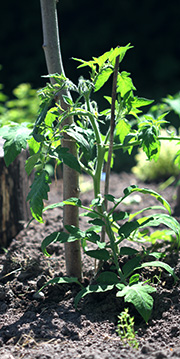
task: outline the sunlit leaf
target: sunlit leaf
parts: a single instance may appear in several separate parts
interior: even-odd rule
[[[153,306],[153,299],[151,295],[150,294],[156,291],[156,289],[146,284],[140,282],[134,284],[130,286],[125,286],[122,290],[117,292],[116,296],[119,297],[124,297],[125,302],[127,302],[132,303],[135,307],[136,309],[146,322],[147,322],[151,314]]]
[[[107,81],[113,72],[113,69],[112,69],[108,67],[106,68],[101,70],[101,72],[99,73],[95,83],[95,87],[94,92],[97,92]]]
[[[3,147],[4,153],[4,157],[5,163],[7,167],[14,161],[17,156],[17,155],[21,153],[22,149],[26,149],[27,145],[27,141],[32,130],[27,127],[26,125],[22,124],[18,124],[12,127],[6,126],[0,130],[0,135],[6,140]]]
[[[122,97],[128,92],[132,90],[136,90],[135,86],[134,86],[131,78],[129,77],[130,73],[124,71],[119,74],[118,73],[117,86],[117,92],[120,92]]]

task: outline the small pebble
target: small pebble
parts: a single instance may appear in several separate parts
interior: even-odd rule
[[[37,292],[33,294],[33,298],[37,300],[40,299],[42,299],[40,300],[44,299],[45,296],[43,292]]]

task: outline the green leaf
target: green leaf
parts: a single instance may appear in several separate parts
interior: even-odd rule
[[[148,295],[156,291],[156,289],[146,284],[144,286],[144,284],[140,282],[133,285],[125,287],[122,290],[117,292],[116,296],[119,297],[124,297],[125,302],[128,302],[133,304],[138,312],[142,316],[146,323],[147,323],[152,311],[153,305],[153,300],[152,296]]]
[[[108,291],[113,289],[114,287],[114,285],[100,284],[96,284],[94,285],[90,285],[85,288],[82,289],[76,296],[74,301],[75,305],[75,308],[77,308],[77,306],[81,298],[82,298],[88,294],[97,293]]]
[[[39,143],[35,141],[34,137],[31,137],[31,138],[27,140],[29,149],[30,150],[30,154],[35,153],[37,153],[39,151],[40,145]]]
[[[125,219],[129,218],[129,214],[126,212],[121,211],[119,212],[113,212],[113,216],[112,214],[113,218],[113,221],[116,221]]]
[[[126,136],[127,135],[129,134],[131,127],[129,123],[129,122],[126,121],[128,120],[123,119],[119,120],[119,121],[116,126],[116,134],[119,135],[120,142],[123,144],[124,140]]]
[[[108,67],[107,68],[103,68],[100,73],[99,73],[95,83],[95,87],[94,92],[97,92],[107,81],[113,72],[113,69],[112,69]]]
[[[89,250],[84,253],[91,257],[96,259],[101,260],[107,261],[110,257],[109,252],[105,249],[100,249],[96,250]]]
[[[115,197],[112,195],[108,194],[103,196],[109,201],[114,203]]]
[[[52,243],[54,243],[58,241],[61,241],[59,242],[64,243],[68,241],[69,235],[65,232],[54,232],[52,233],[46,237],[44,239],[42,242],[41,247],[42,251],[46,256],[50,256],[51,255],[47,252],[46,247]]]
[[[160,150],[160,142],[157,138],[156,130],[154,126],[145,126],[142,130],[138,138],[142,140],[142,147],[148,158],[150,160],[154,159],[155,161],[158,159]]]
[[[56,284],[68,284],[75,283],[81,285],[79,286],[83,286],[81,284],[76,277],[56,277],[52,279],[47,282],[40,288],[38,292],[42,291],[46,286]]]
[[[73,129],[73,128],[70,128],[66,130],[66,133],[71,137],[75,139],[80,145],[80,146],[84,147],[84,148],[87,152],[92,150],[91,149],[89,142],[86,139],[84,135],[74,130]],[[78,128],[77,125],[75,128]]]
[[[42,217],[43,205],[43,199],[47,200],[48,199],[48,195],[46,194],[50,191],[49,184],[51,181],[49,175],[47,171],[43,170],[43,171],[35,173],[34,181],[30,187],[31,189],[27,197],[27,201],[30,201],[30,206],[31,212],[34,218],[38,221],[42,223],[43,221]]]
[[[163,224],[173,230],[179,238],[180,232],[180,225],[178,221],[173,217],[168,215],[169,214],[155,214],[149,217],[146,217],[147,220],[148,218],[148,226],[158,226],[161,224]],[[145,222],[141,224],[141,227],[147,226]],[[139,219],[138,221],[140,221]]]
[[[64,102],[69,105],[73,105],[74,104],[72,100],[69,96],[65,95],[62,95]]]
[[[120,250],[120,256],[127,255],[131,256],[132,255],[136,254],[139,252],[135,249],[130,247],[121,247]]]
[[[132,102],[132,106],[136,108],[139,107],[146,106],[151,104],[155,101],[154,100],[150,100],[145,98],[134,97]]]
[[[149,206],[151,207],[147,207],[140,210],[134,213],[129,215],[129,221],[130,221],[136,216],[144,212],[145,211],[151,210],[155,210],[159,209],[157,210],[163,210],[164,212],[165,208],[161,206]]]
[[[80,173],[81,173],[81,168],[79,163],[76,157],[70,153],[68,148],[63,148],[65,147],[58,146],[55,151],[56,152],[58,153],[58,158],[66,164],[66,165]]]
[[[26,172],[28,176],[29,176],[32,171],[34,168],[37,162],[40,157],[40,153],[38,153],[40,152],[36,153],[31,156],[26,160],[25,167]]]
[[[120,63],[123,59],[127,51],[128,50],[134,47],[130,45],[130,42],[128,45],[124,46],[118,46],[113,50],[111,52],[109,56],[109,60],[113,65],[114,67],[115,61],[117,56],[119,56],[119,61]]]
[[[85,233],[85,238],[89,241],[93,243],[98,243],[96,242],[100,241],[100,236],[91,228],[95,228],[93,227],[89,228]]]
[[[171,275],[172,275],[175,281],[175,283],[178,279],[178,278],[175,273],[173,268],[171,267],[166,263],[159,261],[153,261],[149,262],[146,262],[142,264],[141,265],[138,269],[140,269],[146,267],[159,267],[164,269]]]
[[[127,263],[122,267],[122,271],[124,275],[125,278],[129,277],[130,274],[134,272],[134,270],[136,270],[139,266],[139,265],[141,258],[140,256],[137,256],[127,261]]]
[[[45,237],[43,241],[42,240],[41,248],[43,252],[46,256],[50,256],[51,255],[47,252],[46,248],[49,244],[57,242],[57,241],[62,244],[62,243],[73,242],[79,239],[78,237],[67,234],[69,233],[63,232],[54,232],[49,235],[50,236]]]
[[[130,73],[128,73],[125,71],[122,72],[118,74],[117,85],[117,92],[120,92],[121,96],[124,97],[124,95],[128,92],[132,90],[136,90],[136,89],[133,84],[132,79],[129,77]]]
[[[150,218],[146,217],[147,218],[143,218],[142,222],[137,221],[139,220],[128,222],[126,222],[119,228],[118,233],[120,237],[124,239],[129,237],[131,233],[135,231],[137,229],[144,226],[144,225],[149,226],[150,220],[151,222],[151,216]]]
[[[122,199],[122,200],[128,196],[132,193],[135,192],[139,192],[144,194],[148,194],[154,197],[168,210],[169,214],[171,214],[171,208],[169,204],[160,194],[155,191],[151,190],[152,189],[141,188],[135,185],[134,185],[127,187],[124,191],[125,196]]]
[[[170,96],[167,98],[163,99],[163,101],[169,105],[176,114],[180,115],[180,98],[179,93],[177,98],[170,97]]]
[[[3,147],[4,153],[4,157],[5,163],[7,167],[14,161],[18,154],[20,154],[22,149],[26,149],[27,145],[27,140],[29,136],[32,131],[24,125],[23,124],[19,124],[12,127],[6,126],[5,125],[5,129],[2,128],[1,132],[3,132],[1,134],[6,141],[5,142]]]
[[[135,284],[139,282],[140,275],[137,273],[133,275],[129,278],[129,284],[130,286]]]
[[[97,278],[96,280],[98,284],[102,284],[111,285],[119,283],[119,279],[117,275],[117,274],[113,273],[115,272],[106,271],[101,273],[100,274]]]
[[[49,105],[50,105],[50,101],[48,100],[44,101],[43,101],[41,105],[41,111],[39,115],[38,116],[37,120],[36,120],[33,132],[37,129],[36,128],[40,126],[44,120],[48,111]]]
[[[70,237],[72,242],[73,237],[75,239],[81,239],[85,237],[85,232],[81,230],[77,227],[73,225],[65,225],[65,229],[72,235]]]
[[[88,223],[90,223],[94,225],[100,226],[104,226],[105,225],[104,221],[100,220],[102,219],[96,218],[92,220],[89,220]]]

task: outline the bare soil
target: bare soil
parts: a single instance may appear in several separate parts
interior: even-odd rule
[[[96,294],[85,297],[80,303],[78,311],[74,307],[74,298],[78,290],[76,285],[57,285],[46,287],[43,292],[44,296],[36,297],[34,293],[48,280],[58,276],[65,275],[65,268],[64,247],[58,243],[49,246],[49,251],[53,256],[46,258],[41,251],[41,242],[43,238],[52,232],[62,230],[62,209],[57,208],[44,214],[44,225],[33,221],[27,228],[26,224],[23,230],[13,239],[6,252],[1,252],[0,259],[0,359],[7,359],[19,358],[28,359],[67,359],[71,358],[94,359],[129,359],[133,358],[144,359],[180,358],[180,282],[174,284],[173,279],[164,272],[160,273],[159,269],[144,271],[144,278],[152,277],[157,291],[154,295],[154,307],[149,323],[145,324],[137,312],[130,305],[130,314],[135,317],[136,338],[139,343],[139,350],[133,349],[128,345],[124,345],[116,332],[118,314],[127,306],[122,299],[116,298],[115,293]],[[110,193],[120,198],[124,188],[131,184],[137,184],[144,187],[149,185],[138,183],[132,174],[120,173],[111,175]],[[179,251],[170,243],[158,241],[159,250],[167,252],[165,261],[175,268],[176,275],[180,277],[180,266]],[[152,197],[142,196],[140,203],[124,204],[120,209],[133,212],[145,206],[149,206],[156,203]],[[83,267],[84,283],[88,284],[92,277],[94,266],[93,260],[83,256]],[[151,184],[149,187],[161,193],[171,204],[174,212],[175,202],[173,198],[176,189],[172,186],[163,191],[159,191],[159,184]],[[58,184],[52,183],[49,202],[56,202],[62,200],[62,183],[58,180]],[[88,204],[93,198],[92,190],[81,194],[82,203]],[[79,222],[82,229],[88,227],[83,216]],[[137,246],[137,244],[130,242],[130,246]],[[179,219],[178,213],[175,218]]]

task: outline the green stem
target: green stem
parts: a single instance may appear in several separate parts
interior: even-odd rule
[[[111,224],[108,217],[107,216],[105,217],[106,223],[106,231],[110,240],[110,245],[113,253],[114,263],[116,267],[116,269],[120,278],[121,282],[127,285],[126,280],[125,282],[124,276],[119,266],[117,253],[116,252],[116,240],[113,232],[111,226]]]
[[[113,150],[116,150],[125,148],[129,147],[136,146],[140,145],[142,141],[140,140],[135,140],[137,141],[133,141],[125,145],[121,144],[116,144],[113,146]],[[180,137],[178,136],[172,137],[172,138],[169,136],[158,136],[157,138],[160,142],[161,140],[176,141],[180,141]],[[105,148],[106,153],[107,152],[109,148],[109,147],[108,143]]]
[[[96,149],[97,153],[96,166],[93,176],[94,192],[94,197],[97,198],[100,193],[100,189],[101,177],[102,170],[104,162],[105,149],[104,144],[101,138],[101,135],[98,123],[94,116],[93,115],[89,115],[89,119],[91,123],[91,125],[94,131],[96,140]],[[89,99],[89,95],[87,99],[86,97],[86,103],[87,109],[90,113],[91,111],[90,103]]]

